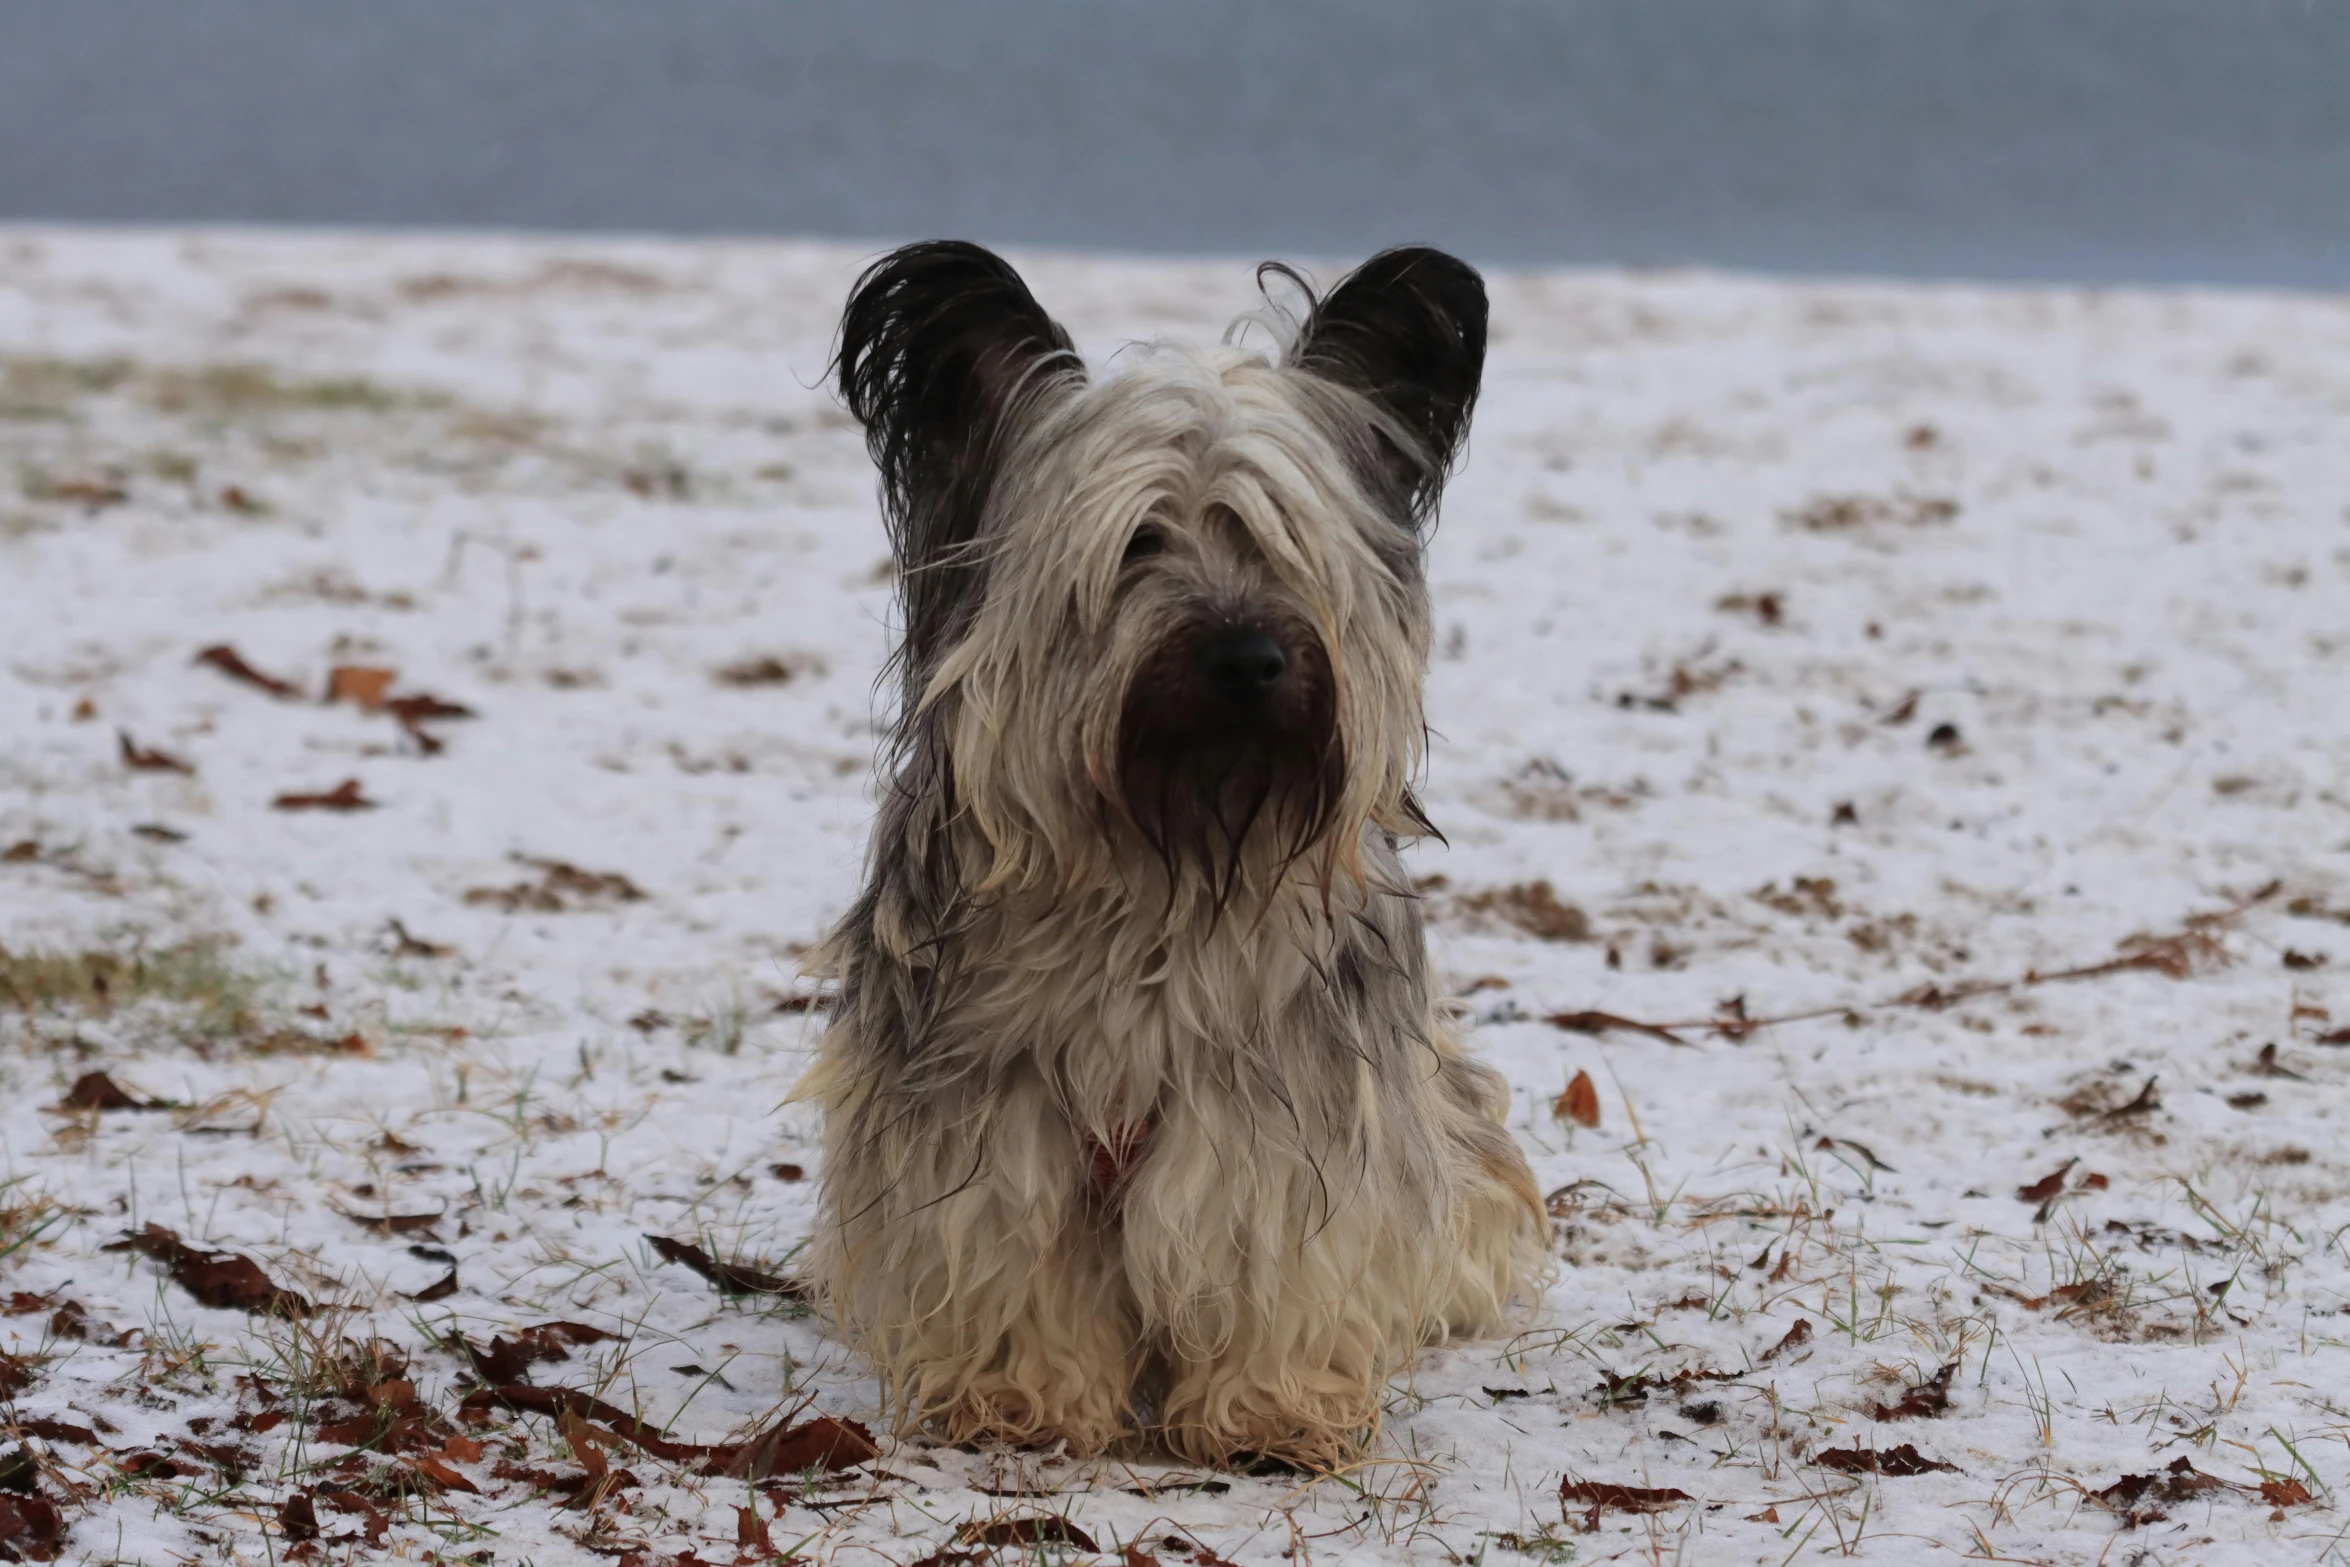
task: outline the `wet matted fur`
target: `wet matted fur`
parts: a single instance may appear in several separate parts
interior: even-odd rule
[[[1280,355],[1157,348],[1097,381],[1009,266],[978,246],[940,241],[904,247],[866,271],[847,305],[837,366],[841,394],[867,431],[902,577],[901,697],[866,887],[824,951],[840,1002],[803,1093],[826,1112],[814,1276],[832,1313],[877,1368],[895,1416],[954,1438],[1101,1447],[1137,1435],[1204,1462],[1250,1453],[1329,1463],[1368,1439],[1384,1385],[1428,1341],[1491,1333],[1525,1302],[1547,1265],[1546,1224],[1527,1164],[1504,1127],[1506,1086],[1464,1051],[1430,977],[1419,910],[1396,846],[1425,825],[1409,790],[1423,752],[1422,683],[1430,632],[1421,553],[1440,489],[1465,434],[1482,371],[1487,304],[1476,272],[1428,248],[1383,252],[1306,310]]]

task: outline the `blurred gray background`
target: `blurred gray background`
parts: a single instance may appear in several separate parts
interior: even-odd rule
[[[0,11],[0,220],[409,224],[897,239],[925,235],[1150,251],[1353,254],[1402,238],[1434,239],[1482,261],[1708,265],[1810,272],[2337,287],[2350,283],[2350,0],[837,0],[10,0]]]

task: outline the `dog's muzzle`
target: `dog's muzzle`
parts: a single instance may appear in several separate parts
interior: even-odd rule
[[[1265,834],[1286,853],[1299,853],[1321,833],[1344,782],[1330,661],[1313,629],[1268,618],[1217,616],[1196,621],[1172,634],[1139,669],[1127,694],[1121,725],[1119,783],[1125,813],[1172,871],[1188,862],[1228,892],[1252,835]]]

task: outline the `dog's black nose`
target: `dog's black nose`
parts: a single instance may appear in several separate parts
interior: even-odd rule
[[[1204,651],[1204,670],[1215,691],[1231,702],[1246,704],[1259,700],[1278,684],[1288,661],[1278,642],[1265,632],[1248,629],[1232,629],[1221,632],[1209,640]]]

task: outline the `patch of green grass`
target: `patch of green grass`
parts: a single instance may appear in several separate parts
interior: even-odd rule
[[[80,1015],[105,1018],[122,1009],[150,1003],[188,1012],[185,1025],[190,1031],[213,1037],[238,1036],[254,1030],[256,981],[227,962],[218,943],[197,941],[156,949],[95,949],[65,952],[0,948],[0,1013],[14,1011],[33,1016]]]
[[[89,397],[117,390],[134,372],[134,366],[126,359],[72,360],[34,357],[0,360],[0,419],[23,421],[67,421],[73,417],[75,405]]]
[[[65,1219],[65,1212],[57,1202],[45,1194],[26,1190],[23,1178],[0,1182],[0,1261],[29,1245]]]
[[[438,403],[438,398],[395,390],[359,377],[316,379],[285,378],[267,367],[247,364],[223,364],[192,370],[160,370],[143,379],[138,389],[145,398],[164,411],[223,417],[302,410],[381,413]]]
[[[438,394],[394,389],[361,377],[308,378],[285,375],[261,364],[229,363],[189,368],[144,367],[123,358],[90,359],[19,358],[0,360],[0,418],[29,421],[73,419],[80,404],[93,397],[125,393],[163,411],[225,419],[304,410],[374,413],[445,406],[448,399]]]

